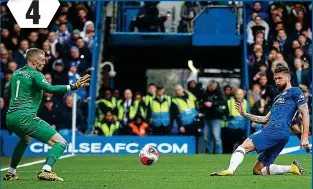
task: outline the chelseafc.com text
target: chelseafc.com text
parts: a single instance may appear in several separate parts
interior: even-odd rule
[[[117,143],[113,144],[109,143],[80,143],[77,149],[75,149],[75,153],[79,153],[86,154],[84,153],[93,154],[109,154],[120,153],[124,154],[128,153],[132,154],[137,153],[139,152],[142,146],[136,143],[128,143],[130,144],[122,143]],[[165,154],[170,153],[187,154],[188,152],[188,144],[185,144],[179,145],[175,143],[171,144],[167,143],[162,143],[158,145],[154,143],[150,143],[146,145],[152,145],[150,146],[156,147],[159,152]],[[32,143],[30,146],[30,151],[34,153],[46,153],[51,147],[46,144],[41,143],[39,142],[35,142],[37,143]],[[72,152],[72,143],[69,143],[68,147],[65,151],[65,153],[68,152],[66,153]]]

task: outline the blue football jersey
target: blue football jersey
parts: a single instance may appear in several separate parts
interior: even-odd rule
[[[292,87],[281,93],[275,97],[274,102],[272,106],[270,119],[266,126],[268,128],[264,129],[269,133],[274,134],[282,134],[286,136],[290,136],[290,132],[289,128],[296,113],[297,113],[298,107],[306,103],[306,100],[303,93],[300,88],[296,87]]]

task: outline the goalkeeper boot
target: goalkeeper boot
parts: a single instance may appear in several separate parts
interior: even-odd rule
[[[17,174],[13,174],[9,172],[7,172],[5,176],[4,174],[3,180],[19,180],[20,179],[18,175]]]
[[[223,171],[214,172],[209,175],[211,176],[231,176],[235,173],[231,170],[221,170]]]
[[[51,181],[65,181],[62,178],[57,176],[56,173],[52,172],[53,171],[41,170],[43,171],[39,172],[38,177],[38,179],[42,180]]]
[[[301,175],[305,175],[305,171],[302,167],[299,161],[295,160],[292,164],[290,170],[291,168],[291,171],[293,174],[301,176]]]

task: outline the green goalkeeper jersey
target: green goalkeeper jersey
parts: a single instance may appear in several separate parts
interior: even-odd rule
[[[6,90],[6,94],[10,99],[10,101],[8,113],[19,111],[20,112],[34,113],[36,114],[39,107],[42,101],[43,91],[50,93],[64,93],[70,88],[67,85],[53,86],[49,84],[42,73],[36,70],[29,66],[24,66],[13,73],[10,84]]]

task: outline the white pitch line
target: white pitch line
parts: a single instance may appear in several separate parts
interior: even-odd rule
[[[27,163],[17,166],[17,168],[26,167],[33,165],[34,165],[38,164],[43,163],[47,160],[39,160],[37,161],[32,162],[28,163]],[[63,159],[75,156],[76,155],[70,154],[62,156],[58,159]],[[1,172],[4,171],[8,170],[9,168],[8,166],[7,168],[3,168],[2,167]]]

